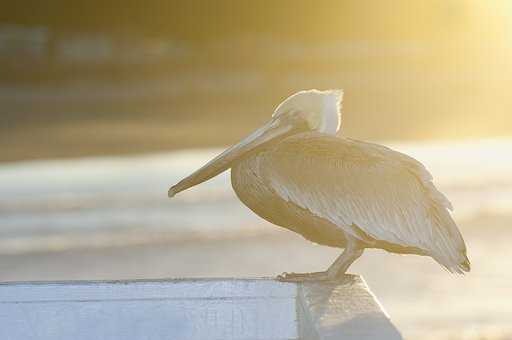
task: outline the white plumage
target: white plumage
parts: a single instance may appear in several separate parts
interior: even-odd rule
[[[345,248],[344,252],[326,272],[306,274],[287,274],[281,278],[288,280],[297,280],[326,278],[330,279],[338,277],[344,273],[353,261],[361,255],[364,248],[380,248],[397,253],[407,253],[430,256],[450,271],[460,273],[470,270],[463,239],[448,210],[452,206],[446,197],[435,188],[430,174],[422,164],[408,156],[380,145],[343,138],[335,135],[340,125],[341,91],[323,91],[311,90],[296,93],[279,105],[269,123],[170,189],[170,196],[210,178],[227,169],[232,167],[232,184],[239,198],[257,214],[275,224],[294,231],[317,243]]]

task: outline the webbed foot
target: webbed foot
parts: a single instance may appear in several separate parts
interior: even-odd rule
[[[283,282],[293,282],[316,281],[330,281],[336,279],[330,277],[327,271],[322,272],[302,273],[286,273],[286,272],[282,274],[277,276],[277,280]]]

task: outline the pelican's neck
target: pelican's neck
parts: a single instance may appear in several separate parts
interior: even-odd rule
[[[337,135],[336,134],[340,127],[341,121],[341,116],[340,112],[341,108],[341,93],[336,92],[330,95],[326,95],[323,99],[322,120],[320,125],[319,132],[333,135]]]

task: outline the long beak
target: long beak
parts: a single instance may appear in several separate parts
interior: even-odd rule
[[[293,126],[288,124],[280,124],[279,120],[273,119],[241,141],[237,144],[229,148],[189,176],[170,188],[168,192],[168,197],[173,197],[178,193],[212,178],[232,167],[235,162],[252,150],[265,143],[285,135],[293,129]]]

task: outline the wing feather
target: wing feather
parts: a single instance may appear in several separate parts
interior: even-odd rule
[[[415,247],[428,253],[437,261],[451,271],[460,272],[468,267],[465,245],[458,229],[447,210],[451,205],[447,198],[436,189],[432,182],[432,176],[422,164],[408,156],[379,145],[315,133],[306,133],[287,138],[265,154],[262,170],[268,183],[277,194],[320,217],[325,218],[356,238],[365,239],[350,226],[355,225],[373,239],[407,247]]]

